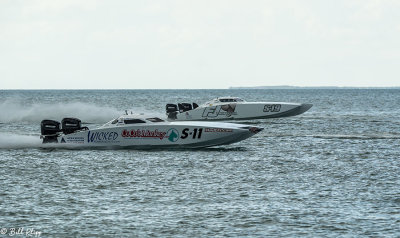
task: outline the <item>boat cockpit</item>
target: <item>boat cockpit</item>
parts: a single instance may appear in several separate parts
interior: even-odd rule
[[[205,103],[204,105],[216,104],[220,103],[233,102],[244,102],[246,101],[242,99],[237,97],[220,97],[216,98],[212,100]]]
[[[101,127],[103,127],[118,126],[132,124],[136,124],[153,123],[166,122],[162,119],[157,117],[152,117],[148,118],[141,116],[143,117],[137,117],[129,115],[130,116],[124,115],[122,116],[121,116],[108,122]]]

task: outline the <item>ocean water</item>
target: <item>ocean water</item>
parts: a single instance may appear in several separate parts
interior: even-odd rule
[[[250,90],[233,90],[86,90],[0,91],[0,237],[20,236],[55,237],[303,237],[400,237],[400,89],[292,89]],[[40,149],[40,121],[45,118],[59,120],[65,117],[78,117],[90,128],[99,126],[127,110],[139,113],[148,113],[163,117],[166,102],[204,102],[217,96],[238,96],[250,101],[278,101],[312,103],[310,111],[296,117],[246,121],[244,123],[265,127],[264,131],[244,141],[227,146],[193,150],[102,150]]]

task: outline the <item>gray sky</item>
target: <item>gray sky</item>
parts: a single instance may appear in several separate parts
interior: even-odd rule
[[[188,88],[227,88],[231,86],[266,86],[283,85],[306,86],[400,86],[400,0],[379,1],[365,0],[278,0],[268,1],[202,0],[140,1],[48,0],[36,1],[0,0],[0,89],[48,89],[93,88],[97,89]]]

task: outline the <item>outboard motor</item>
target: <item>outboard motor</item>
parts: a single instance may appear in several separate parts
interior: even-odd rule
[[[76,118],[64,118],[61,123],[62,125],[62,132],[65,134],[70,134],[76,131],[83,129],[81,126],[81,120]]]
[[[176,104],[167,104],[166,107],[166,111],[167,113],[174,112],[178,111],[178,108]]]
[[[57,143],[58,141],[57,142],[58,133],[61,132],[60,127],[60,122],[52,120],[42,120],[41,125],[41,138],[43,138],[43,143]]]
[[[178,107],[176,104],[167,104],[166,107],[166,113],[168,117],[168,119],[177,119]]]

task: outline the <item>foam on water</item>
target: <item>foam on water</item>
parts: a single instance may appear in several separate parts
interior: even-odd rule
[[[3,150],[32,149],[38,148],[43,149],[58,149],[79,150],[83,150],[88,149],[89,147],[83,147],[79,145],[70,144],[50,143],[43,144],[41,139],[39,135],[25,135],[5,133],[0,133],[0,150],[5,149]],[[110,148],[110,147],[101,148],[91,147],[90,148],[92,151],[94,149],[100,150]],[[117,147],[113,147],[113,149],[122,149]]]
[[[39,136],[29,135],[19,135],[7,133],[1,133],[0,136],[0,149],[11,149],[32,148],[38,148],[42,145],[42,141]]]

